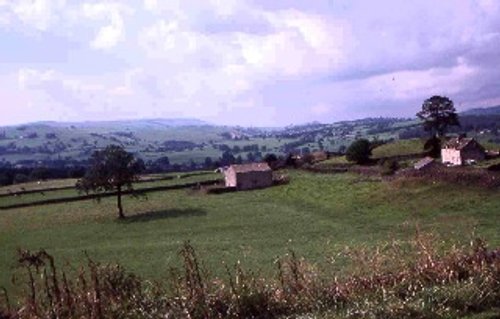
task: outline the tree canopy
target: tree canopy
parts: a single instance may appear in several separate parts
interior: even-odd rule
[[[125,151],[123,147],[116,145],[109,145],[104,150],[96,151],[91,155],[90,162],[91,164],[84,177],[77,182],[77,189],[87,193],[91,192],[100,193],[104,192],[115,191],[117,195],[118,218],[125,218],[123,211],[121,197],[124,190],[133,190],[133,183],[139,179],[139,173],[144,170],[144,165],[142,161],[134,158],[133,154]]]
[[[436,136],[440,137],[444,136],[448,127],[453,126],[459,126],[460,124],[453,101],[447,97],[441,96],[433,96],[423,101],[422,110],[415,115],[423,121],[424,130],[431,132],[431,136]]]

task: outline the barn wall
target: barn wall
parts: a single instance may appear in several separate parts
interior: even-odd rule
[[[228,187],[236,187],[237,185],[236,173],[235,173],[234,169],[230,168],[224,172],[225,178],[225,186]]]
[[[236,187],[243,190],[248,189],[260,188],[267,187],[271,186],[273,182],[272,179],[272,171],[256,171],[252,172],[239,173],[235,175],[237,180]]]
[[[485,159],[485,152],[483,151],[479,148],[473,145],[467,147],[462,150],[462,158],[464,161],[467,160],[473,160],[480,161]]]
[[[451,149],[442,149],[441,152],[442,163],[450,163],[454,165],[462,165],[462,161],[460,152],[459,150]]]

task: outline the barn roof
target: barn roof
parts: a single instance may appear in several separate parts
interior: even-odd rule
[[[234,170],[237,173],[241,173],[259,171],[271,171],[271,169],[267,163],[263,162],[264,163],[259,163],[239,164],[235,164],[230,166],[229,168]]]
[[[434,162],[434,159],[430,157],[426,157],[420,160],[416,163],[415,162],[414,168],[417,170],[419,170],[429,165]]]
[[[472,138],[464,138],[459,137],[457,138],[453,138],[446,142],[444,145],[445,148],[452,149],[461,150],[475,140]]]
[[[309,154],[311,155],[315,158],[321,159],[323,158],[327,158],[328,156],[328,154],[324,151],[315,151]]]

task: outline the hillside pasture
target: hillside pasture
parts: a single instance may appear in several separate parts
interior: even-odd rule
[[[485,238],[492,247],[500,245],[500,227],[498,223],[500,202],[497,190],[486,190],[438,183],[424,184],[417,182],[385,182],[373,177],[368,178],[353,174],[317,174],[289,170],[290,184],[260,190],[213,195],[208,195],[192,190],[174,190],[148,193],[148,200],[125,197],[124,201],[125,213],[128,217],[125,221],[117,221],[115,215],[115,199],[106,197],[99,204],[92,200],[0,211],[0,286],[11,287],[10,277],[13,273],[17,248],[37,249],[44,248],[60,260],[69,262],[74,266],[85,262],[85,253],[102,262],[118,262],[130,270],[149,279],[165,277],[169,267],[179,264],[178,251],[182,243],[188,240],[194,245],[208,270],[215,275],[224,275],[223,261],[230,264],[240,261],[244,266],[264,275],[273,273],[275,258],[291,250],[321,266],[329,265],[329,261],[346,246],[369,247],[391,240],[403,241],[413,236],[417,226],[421,230],[434,232],[446,239],[468,240],[473,233]]]
[[[343,165],[350,164],[350,163],[346,158],[345,156],[333,156],[328,159],[320,162],[316,165]]]
[[[134,189],[139,190],[144,190],[153,187],[163,187],[184,184],[188,184],[213,180],[220,179],[222,175],[211,172],[197,172],[199,173],[159,174],[142,177],[142,181],[134,184]],[[84,197],[85,194],[80,192],[73,187],[67,189],[51,190],[36,188],[37,184],[34,184],[32,189],[30,183],[26,183],[26,188],[22,188],[31,192],[24,194],[20,193],[15,196],[4,196],[0,197],[0,210],[4,206],[27,203],[34,203],[47,200],[56,199],[72,198],[80,196]],[[68,179],[66,183],[62,180],[58,183],[50,183],[44,184],[48,186],[55,185],[63,185],[68,184],[74,180]]]
[[[0,187],[0,194],[7,194],[28,191],[34,191],[38,190],[43,191],[48,189],[59,188],[73,187],[78,179],[56,179],[54,180],[38,181],[23,183]]]
[[[399,140],[376,147],[372,152],[372,157],[376,159],[386,157],[407,155],[414,154],[423,153],[423,148],[425,141],[421,139],[409,139],[407,140]]]

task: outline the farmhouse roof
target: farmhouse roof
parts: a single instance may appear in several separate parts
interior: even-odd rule
[[[467,138],[460,137],[456,138],[453,138],[446,142],[444,145],[445,148],[452,149],[461,150],[471,143],[473,140],[474,142],[474,138]]]
[[[259,163],[239,164],[235,164],[230,166],[230,168],[234,170],[237,173],[242,173],[258,171],[271,171],[271,169],[267,163],[263,162],[264,163]]]

